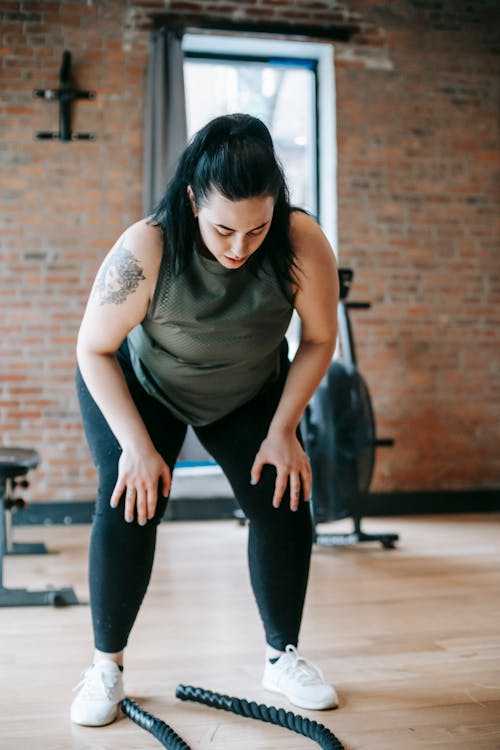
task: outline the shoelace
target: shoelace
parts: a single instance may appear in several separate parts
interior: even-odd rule
[[[324,677],[320,669],[311,662],[300,655],[294,646],[288,645],[285,653],[288,657],[284,671],[289,676],[297,680],[301,685],[324,683]]]
[[[110,675],[106,673],[95,671],[93,667],[89,667],[83,674],[81,681],[73,688],[73,692],[78,691],[81,687],[83,696],[95,698],[97,693],[99,698],[104,697],[109,700],[113,700],[112,690],[116,685],[118,681],[118,674]]]

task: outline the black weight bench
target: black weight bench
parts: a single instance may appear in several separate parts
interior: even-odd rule
[[[38,543],[12,543],[12,508],[22,508],[25,504],[24,500],[19,495],[19,488],[25,488],[30,485],[26,477],[29,470],[35,468],[38,464],[38,455],[35,450],[12,447],[0,447],[0,607],[15,606],[35,606],[46,605],[61,606],[79,603],[73,588],[38,590],[5,588],[3,584],[3,560],[5,555],[36,554],[46,554],[47,550],[44,544]]]

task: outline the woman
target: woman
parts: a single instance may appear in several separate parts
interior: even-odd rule
[[[103,726],[115,719],[123,692],[123,653],[148,585],[153,561],[156,532],[166,507],[172,472],[189,424],[224,471],[249,522],[248,555],[252,587],[263,623],[267,642],[263,687],[284,694],[293,703],[309,710],[336,707],[338,698],[316,667],[297,653],[297,643],[306,589],[312,542],[312,527],[307,502],[311,485],[311,468],[301,442],[299,422],[307,404],[328,367],[335,347],[338,277],[333,252],[317,223],[305,213],[290,208],[286,185],[269,132],[260,120],[247,115],[232,115],[215,118],[196,134],[181,157],[165,195],[152,216],[128,227],[107,256],[98,272],[79,332],[77,386],[86,435],[99,476],[99,489],[90,543],[89,579],[95,653],[70,710],[74,723]],[[302,320],[300,344],[292,365],[288,362],[285,334],[294,308]]]

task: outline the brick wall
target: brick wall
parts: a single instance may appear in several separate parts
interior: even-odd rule
[[[2,307],[0,321],[1,381],[0,402],[1,442],[39,449],[42,464],[32,477],[34,499],[82,499],[95,496],[95,477],[82,434],[73,383],[75,338],[90,284],[103,255],[123,228],[140,217],[144,80],[152,16],[161,11],[199,13],[223,18],[277,20],[321,25],[333,21],[357,24],[359,31],[349,42],[335,44],[338,130],[339,255],[342,263],[356,269],[353,297],[373,301],[373,311],[354,314],[360,365],[372,392],[380,434],[395,437],[396,447],[379,453],[373,489],[479,488],[499,486],[499,316],[500,298],[498,228],[498,57],[500,44],[495,32],[495,1],[447,2],[436,0],[355,0],[345,3],[282,0],[171,2],[106,0],[68,2],[0,2],[1,39],[0,164],[2,189],[0,247]],[[97,99],[74,104],[72,130],[94,132],[96,141],[67,143],[34,141],[35,131],[58,129],[57,104],[32,98],[33,88],[56,88],[63,49],[72,52],[74,80],[80,88],[96,90]]]

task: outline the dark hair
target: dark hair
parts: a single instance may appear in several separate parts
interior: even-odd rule
[[[209,122],[195,134],[179,159],[174,176],[170,181],[164,196],[154,210],[150,220],[163,229],[164,251],[168,254],[173,274],[178,275],[188,264],[198,237],[197,223],[193,215],[187,192],[188,184],[193,191],[197,205],[201,206],[214,188],[229,200],[237,201],[250,198],[271,196],[275,203],[271,226],[262,244],[248,260],[246,265],[256,276],[267,258],[282,290],[289,296],[290,291],[286,284],[298,282],[291,270],[296,269],[294,254],[289,235],[289,222],[291,209],[288,190],[283,171],[275,153],[272,139],[268,129],[261,120],[247,114],[233,114],[217,117]]]

